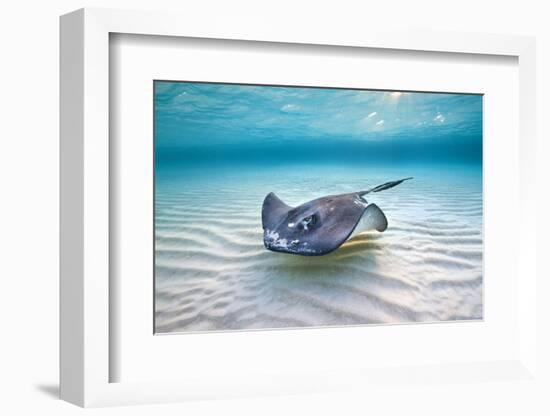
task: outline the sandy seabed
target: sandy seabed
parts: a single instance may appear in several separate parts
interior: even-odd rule
[[[244,329],[256,329],[469,320],[482,319],[482,229],[483,213],[481,169],[452,166],[380,168],[318,166],[277,166],[268,168],[252,167],[240,170],[212,171],[195,169],[157,174],[155,205],[155,328],[157,333]],[[386,214],[389,224],[387,231],[360,234],[332,253],[318,257],[306,257],[272,252],[265,249],[262,241],[261,208],[265,194],[273,191],[287,204],[293,206],[321,196],[356,191],[407,176],[415,178],[389,190],[367,196],[368,202],[375,202]]]

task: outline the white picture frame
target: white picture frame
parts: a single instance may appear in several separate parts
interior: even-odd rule
[[[98,406],[179,401],[200,398],[231,397],[286,393],[319,392],[337,390],[348,384],[361,385],[440,378],[448,380],[460,379],[475,382],[491,377],[517,381],[536,376],[536,216],[520,215],[518,227],[518,269],[521,273],[517,295],[518,345],[516,354],[505,360],[474,362],[465,364],[445,363],[436,366],[419,364],[413,369],[382,368],[366,372],[335,368],[329,377],[320,378],[314,373],[297,376],[287,367],[276,377],[235,381],[235,374],[219,374],[215,381],[206,377],[179,381],[133,382],[111,382],[109,367],[117,358],[109,347],[113,329],[110,325],[111,298],[109,245],[110,231],[110,171],[113,167],[109,152],[109,35],[115,33],[143,35],[274,42],[285,44],[328,45],[340,47],[375,48],[461,54],[505,55],[517,58],[519,67],[519,115],[520,214],[536,213],[535,182],[535,40],[529,37],[461,33],[403,32],[361,28],[332,32],[325,27],[310,27],[306,33],[298,27],[281,27],[261,21],[250,21],[237,27],[222,19],[207,23],[172,14],[100,9],[83,9],[61,17],[61,314],[61,390],[61,398],[81,406]]]

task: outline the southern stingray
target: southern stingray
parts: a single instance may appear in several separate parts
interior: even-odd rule
[[[262,209],[262,224],[264,232],[264,244],[267,249],[274,251],[309,256],[323,255],[334,251],[346,241],[364,231],[375,230],[381,232],[385,231],[388,225],[387,218],[381,209],[374,203],[368,203],[364,196],[372,192],[378,192],[395,187],[411,177],[403,179],[385,183],[364,191],[322,197],[305,203],[296,207],[288,206],[272,192],[265,197]]]

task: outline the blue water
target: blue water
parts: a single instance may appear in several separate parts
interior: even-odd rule
[[[155,323],[157,332],[170,332],[444,321],[482,319],[482,97],[478,95],[440,94],[162,82],[155,82],[155,288]],[[291,206],[325,195],[352,192],[410,175],[414,179],[389,190],[369,196],[369,202],[374,202],[385,212],[390,226],[384,233],[370,232],[357,236],[329,255],[310,258],[271,252],[262,247],[261,207],[264,196],[272,191]]]

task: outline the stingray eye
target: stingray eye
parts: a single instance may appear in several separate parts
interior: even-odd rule
[[[300,223],[300,228],[304,230],[308,230],[309,229],[315,225],[317,221],[316,215],[314,214],[303,219]]]

